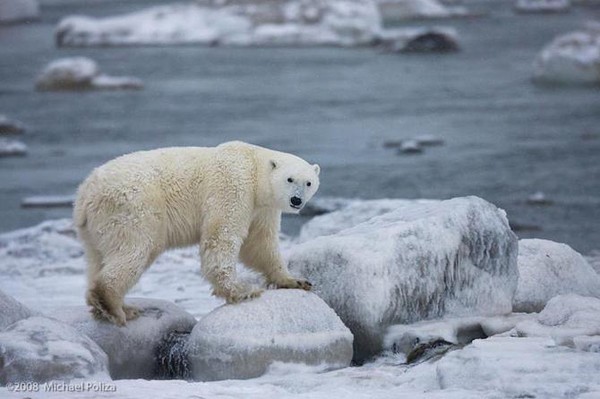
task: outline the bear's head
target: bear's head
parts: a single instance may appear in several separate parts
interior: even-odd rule
[[[298,213],[313,196],[319,188],[319,179],[320,167],[316,164],[311,165],[300,158],[290,158],[283,159],[273,159],[270,161],[271,173],[271,186],[276,205],[283,213]]]

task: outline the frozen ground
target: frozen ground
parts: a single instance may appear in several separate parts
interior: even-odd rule
[[[362,367],[349,367],[333,371],[291,364],[275,364],[265,376],[248,380],[231,380],[201,383],[179,381],[115,380],[116,392],[69,393],[68,398],[159,398],[298,398],[328,399],[342,397],[347,399],[378,398],[470,399],[481,398],[572,398],[591,399],[600,396],[600,363],[597,326],[600,321],[600,299],[575,296],[556,297],[540,315],[517,315],[511,318],[496,317],[477,321],[487,333],[503,331],[517,323],[516,329],[487,339],[477,340],[462,349],[458,347],[443,357],[408,365],[404,354],[389,352]],[[69,220],[47,221],[36,227],[0,235],[0,289],[32,308],[46,312],[69,305],[82,305],[85,279],[81,246],[74,238]],[[144,276],[130,295],[172,300],[197,317],[203,316],[222,303],[209,295],[208,286],[200,276],[196,248],[167,252]],[[417,337],[423,338],[433,330],[452,341],[456,331],[473,323],[471,319],[442,322],[439,329],[417,324],[413,329]],[[40,392],[26,393],[33,398],[65,398],[65,392],[44,392],[42,384]],[[7,399],[22,398],[23,394],[0,389],[0,396]],[[293,240],[283,237],[281,242],[284,253],[288,253]],[[254,275],[244,272],[244,278],[257,279]]]

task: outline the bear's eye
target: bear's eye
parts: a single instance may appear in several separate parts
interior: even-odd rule
[[[311,182],[310,181],[305,184],[310,187],[311,186]]]
[[[290,183],[293,183],[293,179],[290,177],[286,180]]]

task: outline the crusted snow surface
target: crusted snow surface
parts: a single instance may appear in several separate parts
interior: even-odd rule
[[[39,5],[36,0],[2,0],[0,3],[0,23],[12,23],[28,21],[36,19],[40,17]]]
[[[537,57],[534,64],[534,80],[540,82],[572,84],[583,84],[600,83],[600,23],[588,23],[585,29],[565,34],[558,37],[545,47]]]
[[[352,334],[335,313],[315,294],[300,290],[267,290],[260,298],[235,305],[225,305],[215,310],[200,320],[193,330],[186,345],[192,369],[192,378],[203,381],[212,380],[253,378],[263,374],[273,362],[300,363],[321,366],[325,368],[339,368],[349,366],[352,358]]]
[[[442,201],[420,201],[388,202],[376,207],[380,215],[360,223],[367,217],[354,206],[316,218],[329,220],[328,226],[338,221],[337,234],[323,235],[323,230],[317,230],[313,235],[318,237],[294,247],[289,254],[289,269],[312,282],[314,291],[332,307],[352,331],[355,338],[355,358],[360,361],[381,351],[384,331],[389,325],[442,317],[476,315],[496,315],[510,313],[518,278],[517,261],[517,238],[510,229],[504,211],[477,197],[466,197]],[[382,208],[396,206],[392,212],[383,213]],[[350,221],[361,224],[349,228]]]
[[[128,321],[125,327],[119,327],[108,322],[93,319],[87,306],[64,307],[49,313],[48,315],[64,322],[89,337],[101,347],[108,354],[110,375],[113,379],[132,378],[156,378],[158,371],[155,362],[155,357],[162,339],[172,332],[190,332],[196,323],[196,319],[191,315],[172,303],[162,300],[138,298],[127,298],[125,303],[140,309],[140,315],[137,319]]]
[[[56,31],[57,44],[65,46],[103,46],[194,43],[212,45],[325,45],[350,46],[370,44],[381,28],[380,16],[374,3],[367,0],[299,0],[276,2],[242,2],[216,7],[197,4],[179,4],[154,7],[125,15],[98,19],[84,16],[70,16],[60,22]]]
[[[35,316],[18,321],[0,332],[0,385],[23,381],[44,382],[58,379],[67,381],[78,378],[92,377],[96,379],[108,380],[107,367],[107,355],[91,339],[65,324],[45,317]]]
[[[519,241],[518,267],[520,276],[517,291],[513,300],[513,311],[520,312],[540,312],[549,300],[558,295],[571,293],[586,296],[600,297],[600,277],[584,257],[565,244],[539,239],[525,239]]]

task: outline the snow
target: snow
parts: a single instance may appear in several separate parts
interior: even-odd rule
[[[74,202],[74,195],[44,195],[42,196],[32,196],[23,198],[21,202],[21,207],[29,208],[32,207],[72,207]]]
[[[517,0],[515,4],[515,10],[522,13],[536,13],[559,12],[565,12],[569,10],[571,5],[570,0]]]
[[[98,19],[81,16],[70,16],[60,22],[56,31],[57,43],[62,46],[105,46],[198,43],[196,44],[245,46],[252,45],[322,45],[351,46],[368,44],[375,38],[381,27],[379,14],[374,3],[367,0],[300,0],[296,1],[266,2],[255,4],[243,2],[223,7],[209,7],[196,4],[179,4],[154,7],[125,15]]]
[[[600,83],[600,23],[590,23],[584,30],[567,33],[556,38],[541,51],[534,62],[534,81],[539,82],[569,84],[585,84]]]
[[[370,213],[380,215],[370,219],[364,214],[356,215],[356,207],[350,206],[340,211],[315,218],[315,223],[319,220],[339,221],[338,233],[318,237],[295,246],[288,255],[290,271],[313,282],[313,290],[332,307],[354,334],[355,360],[365,359],[381,351],[384,329],[390,325],[446,316],[495,315],[511,313],[512,299],[517,286],[517,239],[510,229],[504,211],[477,197],[466,197],[443,201],[406,201],[391,212],[383,213],[381,204]],[[361,223],[351,228],[351,221]]]
[[[225,305],[215,310],[200,320],[194,328],[186,345],[192,368],[192,378],[202,381],[253,378],[263,374],[273,362],[298,363],[320,366],[327,369],[341,368],[349,366],[352,358],[352,335],[333,310],[314,294],[300,290],[267,290],[258,299],[235,305]]]
[[[172,303],[163,300],[136,298],[127,298],[125,303],[141,309],[141,314],[137,319],[128,321],[125,327],[119,327],[105,321],[99,321],[92,318],[87,306],[75,306],[56,309],[47,315],[70,325],[79,332],[88,336],[104,350],[108,356],[110,374],[113,379],[132,378],[144,378],[149,379],[158,377],[155,362],[155,356],[162,339],[172,332],[190,332],[196,323],[196,318]]]
[[[50,380],[59,379],[68,381],[77,378],[92,377],[96,379],[108,379],[107,370],[107,356],[91,339],[79,333],[68,325],[43,317],[34,316],[24,319],[17,322],[0,332],[0,366],[0,384],[4,384],[23,381],[45,382]]]
[[[6,294],[0,290],[0,332],[8,326],[20,320],[31,316],[35,314],[35,313],[19,302],[10,296]]]
[[[26,155],[28,150],[26,145],[22,142],[17,140],[2,138],[0,138],[0,157],[13,156],[21,156]]]
[[[518,267],[520,276],[517,291],[513,300],[513,311],[522,312],[540,312],[549,300],[557,295],[572,293],[587,296],[600,297],[600,277],[585,259],[585,258],[567,245],[546,240],[536,239],[525,239],[519,241]]]
[[[5,115],[0,115],[0,135],[9,135],[20,134],[24,133],[26,129],[23,123],[19,121],[10,119]]]
[[[36,82],[36,88],[41,91],[60,90],[119,89],[139,89],[143,87],[142,82],[138,79],[130,77],[114,77],[101,74],[98,66],[96,62],[86,57],[71,57],[56,60],[47,65],[39,75]]]
[[[38,19],[40,15],[39,5],[36,0],[2,0],[0,3],[0,24],[5,23],[12,23],[28,21]]]
[[[462,6],[447,6],[436,0],[376,0],[383,19],[386,21],[394,21],[416,19],[432,19],[465,16],[470,15],[467,9]]]

